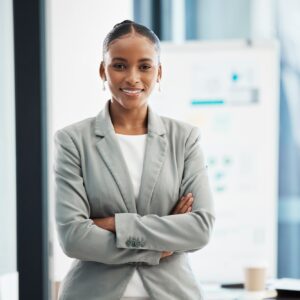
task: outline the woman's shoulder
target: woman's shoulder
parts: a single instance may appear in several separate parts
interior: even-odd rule
[[[200,135],[200,131],[198,127],[191,124],[187,122],[168,117],[163,116],[159,116],[164,124],[165,127],[168,134],[177,136],[176,137],[176,138],[180,137],[185,138],[187,138],[192,135]]]
[[[87,136],[91,135],[93,131],[95,126],[94,126],[96,118],[97,117],[90,117],[73,123],[66,126],[60,129],[55,132],[55,137],[58,138],[61,136],[68,136],[72,139],[77,139],[83,136]]]

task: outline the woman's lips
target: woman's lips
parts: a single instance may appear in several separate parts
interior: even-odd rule
[[[137,96],[141,94],[144,90],[145,89],[140,89],[124,88],[120,88],[121,91],[127,95],[132,96]]]

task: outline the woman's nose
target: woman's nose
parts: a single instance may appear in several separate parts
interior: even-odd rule
[[[131,85],[136,85],[134,84],[139,83],[140,79],[140,76],[138,71],[132,69],[131,71],[130,69],[127,75],[126,81]]]

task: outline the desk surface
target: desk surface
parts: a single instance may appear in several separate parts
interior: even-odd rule
[[[300,297],[291,296],[287,295],[277,296],[277,292],[274,290],[270,290],[263,292],[248,292],[243,289],[235,289],[221,288],[220,285],[214,284],[202,284],[203,291],[204,295],[204,299],[209,300],[256,300],[267,299],[272,300],[270,299],[285,300],[300,300]]]

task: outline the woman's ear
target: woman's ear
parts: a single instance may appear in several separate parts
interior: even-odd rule
[[[102,80],[106,81],[105,70],[104,66],[104,62],[102,61],[99,68],[99,74]]]
[[[157,81],[158,83],[161,79],[162,75],[162,67],[160,62],[159,64],[158,71]]]

